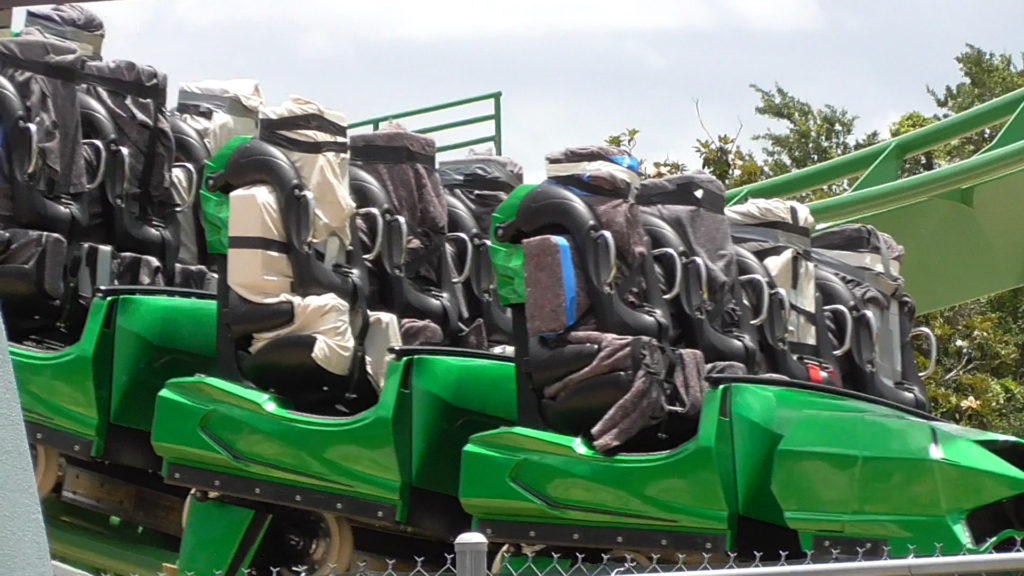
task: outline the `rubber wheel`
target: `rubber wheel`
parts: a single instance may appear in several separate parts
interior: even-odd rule
[[[51,493],[55,487],[58,479],[60,469],[59,462],[59,454],[55,448],[38,444],[30,444],[30,453],[31,453],[38,495],[41,498]]]
[[[636,566],[645,570],[649,569],[652,564],[651,558],[639,552],[627,550],[616,549],[609,552],[608,554],[609,560],[620,560],[623,562],[630,562],[635,563]]]
[[[354,548],[353,531],[348,521],[342,517],[325,513],[296,510],[284,510],[275,513],[261,544],[261,551],[255,563],[255,574],[273,574],[277,576],[327,576],[333,573],[347,572],[350,567]]]

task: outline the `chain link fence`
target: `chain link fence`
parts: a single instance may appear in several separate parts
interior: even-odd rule
[[[864,548],[851,555],[837,548],[824,552],[799,551],[755,552],[748,558],[734,553],[716,554],[709,553],[662,555],[632,552],[624,550],[594,555],[549,552],[543,546],[521,547],[504,546],[497,553],[481,533],[466,533],[456,541],[454,552],[439,559],[416,558],[410,561],[354,559],[351,566],[298,566],[252,569],[239,573],[248,576],[625,576],[646,574],[679,575],[689,572],[728,572],[730,576],[928,576],[962,574],[1013,574],[1024,576],[1024,548],[1018,538],[1013,546],[983,554],[969,554],[966,550],[950,553],[939,544],[923,555],[914,546],[903,552],[884,548],[881,558],[866,558]],[[135,574],[122,576],[236,576],[217,571],[209,574],[185,571],[168,566],[155,574]],[[115,576],[104,572],[81,572],[55,562],[55,575],[74,576],[93,574],[100,576]]]

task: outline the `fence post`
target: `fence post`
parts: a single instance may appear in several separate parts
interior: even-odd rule
[[[487,576],[487,554],[488,540],[483,534],[475,532],[467,532],[459,535],[456,539],[454,544],[456,555],[456,576]]]

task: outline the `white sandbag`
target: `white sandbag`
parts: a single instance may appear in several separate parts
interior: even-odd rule
[[[349,221],[356,208],[350,194],[348,170],[349,159],[346,117],[341,113],[325,109],[317,103],[295,95],[279,106],[262,108],[261,115],[263,119],[260,138],[282,149],[296,167],[308,189],[313,193],[315,200],[315,216],[313,226],[313,241],[324,240],[333,235],[337,236],[347,245],[350,241]],[[290,130],[274,130],[269,135],[267,119],[292,120],[300,124],[307,124],[302,119],[316,116],[328,121],[325,125],[333,127],[334,133],[314,128]],[[299,146],[289,146],[288,142],[293,140],[303,143],[319,143],[323,149],[317,153],[302,152]]]
[[[215,153],[232,138],[238,136],[256,136],[258,129],[259,111],[264,103],[263,93],[257,81],[246,79],[235,79],[223,81],[209,80],[192,83],[182,83],[179,88],[177,113],[179,117],[201,135],[211,153]]]
[[[397,316],[390,313],[369,311],[369,325],[364,345],[366,357],[367,372],[373,384],[379,391],[383,386],[387,373],[387,368],[392,358],[389,348],[401,345],[400,326]]]
[[[785,291],[791,307],[787,340],[813,346],[817,344],[815,315],[816,307],[816,294],[814,265],[809,258],[810,250],[810,234],[816,224],[809,209],[798,202],[776,199],[751,199],[743,204],[726,208],[726,214],[729,218],[735,243],[751,251],[760,258],[777,285]]]
[[[229,286],[246,300],[260,304],[279,302],[284,294],[292,292],[293,273],[286,251],[286,237],[277,197],[273,188],[267,185],[256,185],[233,191],[230,196],[229,239],[227,274]],[[246,242],[239,239],[256,239],[264,242],[247,242],[250,247],[240,248]]]
[[[329,372],[340,375],[346,375],[351,367],[354,349],[354,341],[349,320],[349,304],[334,294],[329,294],[301,297],[290,294],[281,294],[279,300],[290,302],[293,308],[294,318],[293,322],[279,329],[253,334],[250,352],[255,352],[272,340],[291,335],[312,335],[317,339],[311,356],[316,363]]]

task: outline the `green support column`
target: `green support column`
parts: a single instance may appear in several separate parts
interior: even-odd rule
[[[182,540],[178,568],[179,574],[223,574],[227,576],[243,575],[252,559],[271,517],[265,513],[213,499],[202,501],[192,498]]]

